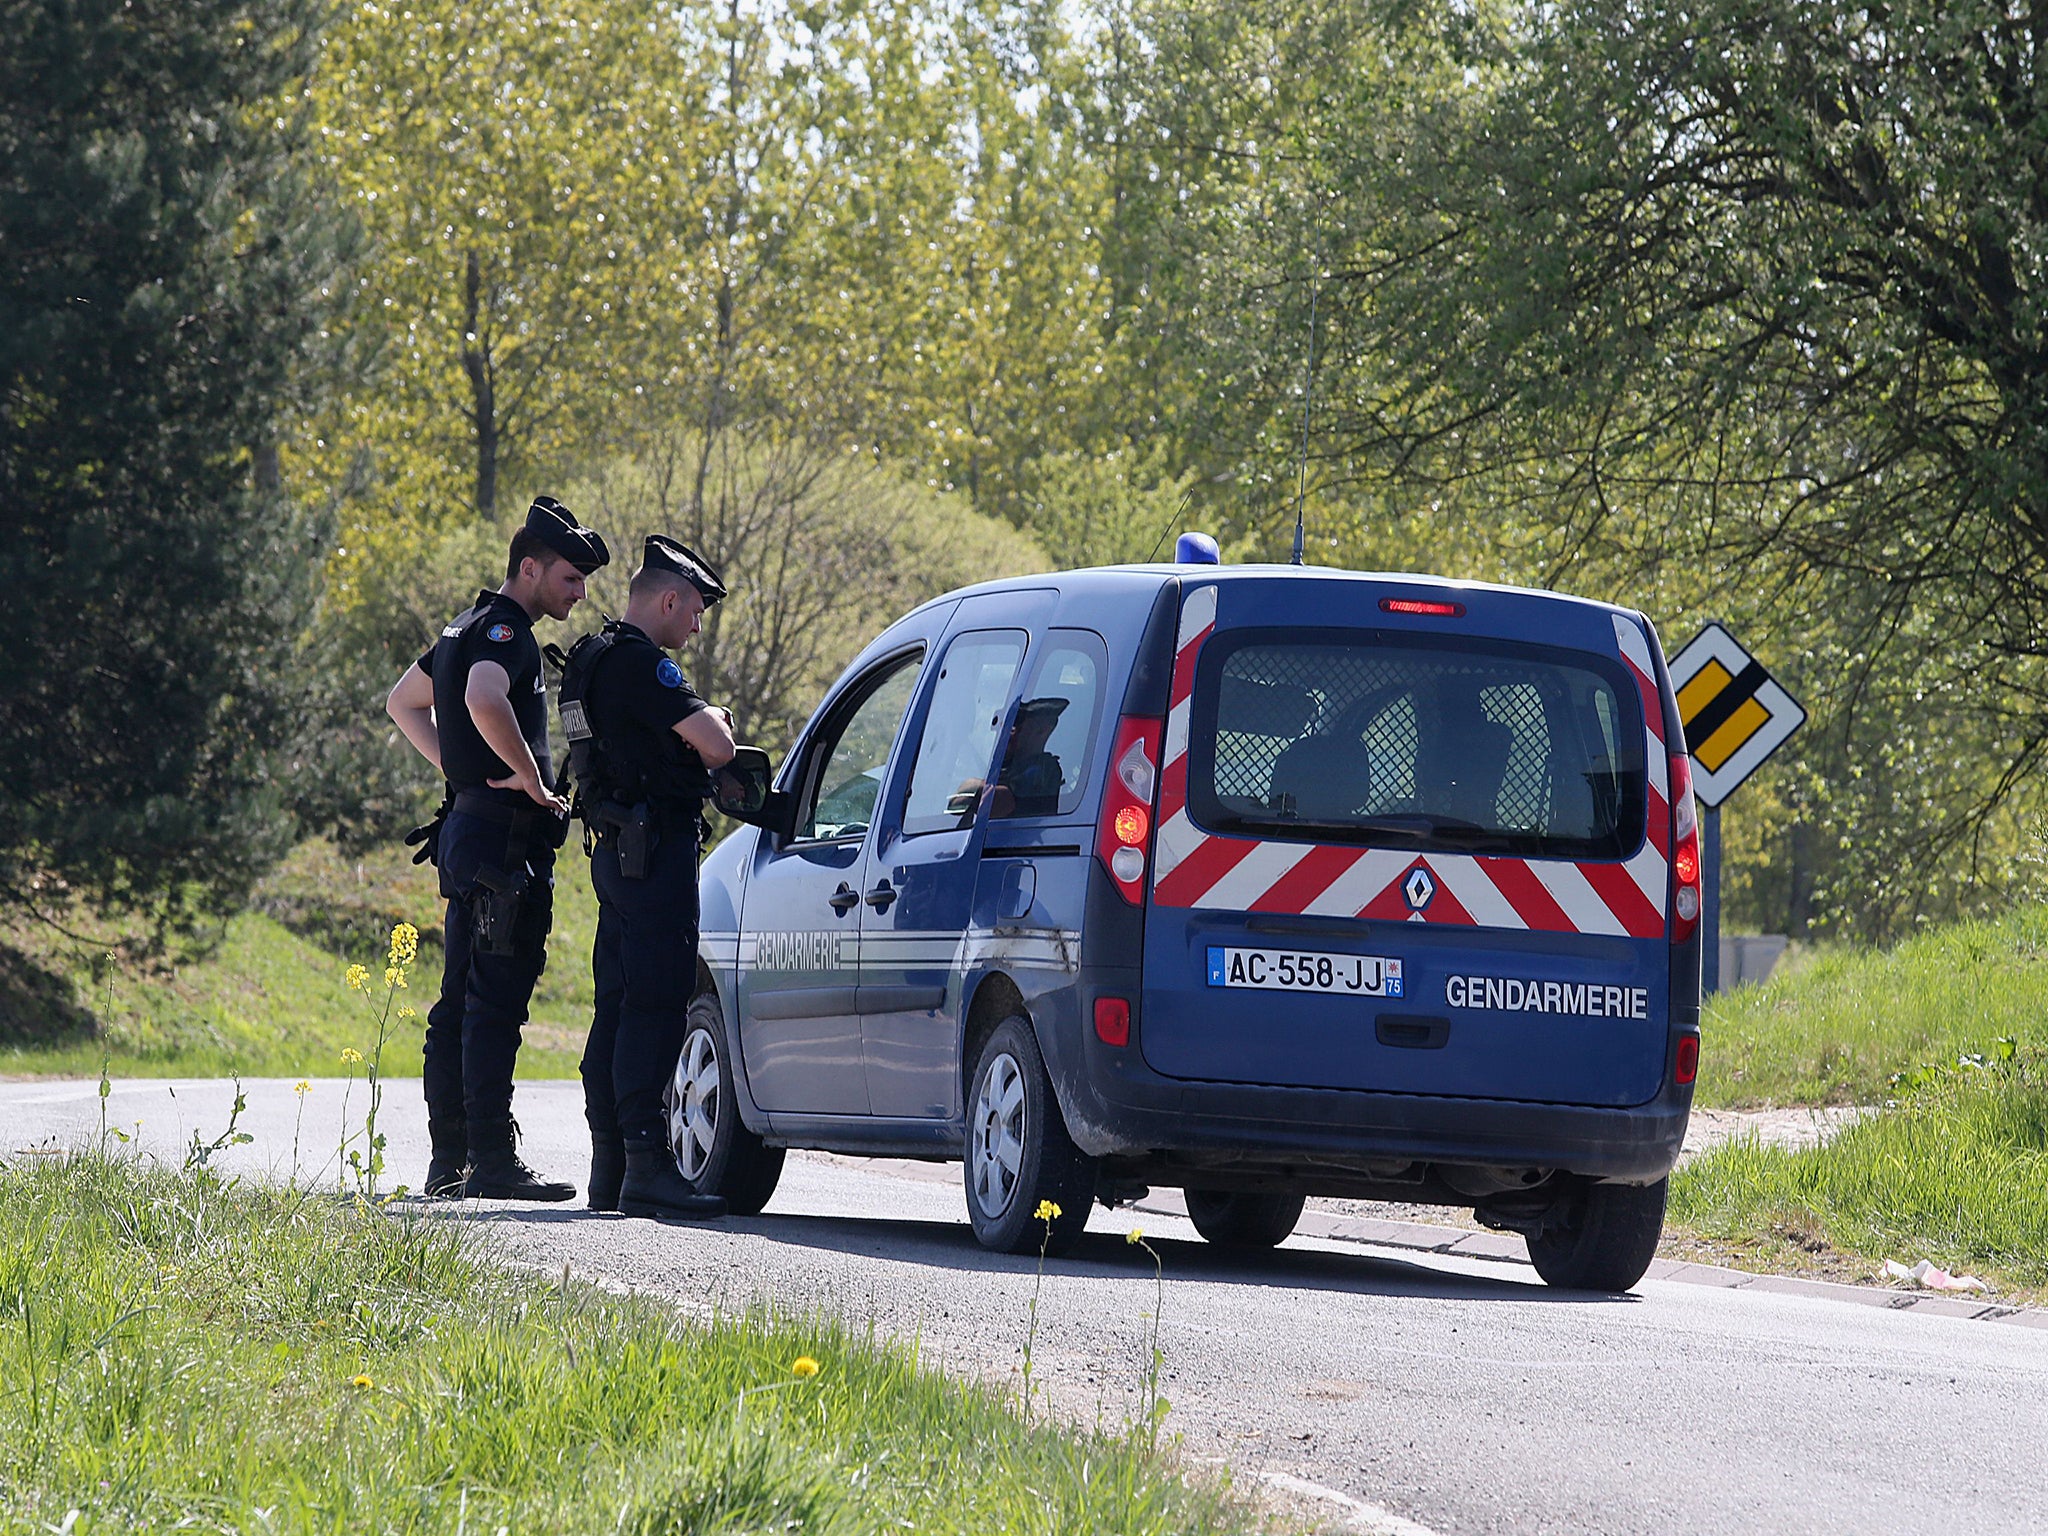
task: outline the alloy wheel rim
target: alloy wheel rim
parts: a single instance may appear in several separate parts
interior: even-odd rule
[[[690,1031],[679,1056],[669,1101],[669,1136],[681,1174],[694,1182],[702,1177],[709,1168],[719,1117],[723,1107],[722,1078],[716,1051],[708,1031],[700,1028]]]
[[[1015,1058],[1006,1053],[996,1056],[980,1078],[970,1128],[970,1185],[978,1208],[989,1218],[998,1218],[1010,1207],[1020,1180],[1025,1143],[1026,1090],[1023,1073]]]

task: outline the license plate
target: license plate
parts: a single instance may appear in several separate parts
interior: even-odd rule
[[[1395,998],[1404,996],[1401,959],[1272,949],[1215,946],[1207,949],[1207,979],[1210,986]]]

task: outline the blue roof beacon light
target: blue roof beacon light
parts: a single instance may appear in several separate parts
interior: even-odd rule
[[[1201,532],[1190,532],[1181,534],[1176,542],[1175,564],[1202,564],[1215,565],[1220,563],[1218,544],[1212,536]]]

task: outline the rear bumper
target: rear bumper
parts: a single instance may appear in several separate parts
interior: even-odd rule
[[[1671,1082],[1670,1057],[1683,1030],[1674,1028],[1660,1095],[1643,1105],[1615,1108],[1469,1098],[1193,1082],[1162,1077],[1145,1065],[1135,1037],[1127,1048],[1108,1047],[1087,1032],[1039,1031],[1070,1133],[1084,1152],[1154,1165],[1163,1161],[1279,1170],[1299,1165],[1305,1177],[1354,1171],[1362,1180],[1391,1163],[1545,1169],[1641,1185],[1665,1177],[1676,1162],[1689,1119],[1693,1087]]]

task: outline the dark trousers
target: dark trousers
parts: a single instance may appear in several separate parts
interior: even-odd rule
[[[601,839],[592,853],[592,878],[600,909],[593,958],[595,1001],[592,1029],[581,1065],[588,1121],[595,1140],[659,1141],[667,1137],[662,1092],[672,1078],[686,1033],[687,1012],[697,981],[698,933],[697,836],[694,816],[664,828],[652,852],[646,879],[624,879],[613,842]]]
[[[439,998],[429,1011],[424,1044],[423,1079],[430,1120],[484,1122],[510,1114],[514,1066],[532,992],[545,964],[545,944],[551,926],[554,849],[503,823],[452,810],[441,833],[438,855],[442,894],[447,897],[443,978]],[[486,867],[507,871],[524,867],[531,877],[515,929],[515,952],[507,957],[481,954],[474,943],[474,903],[483,890],[477,871]]]

